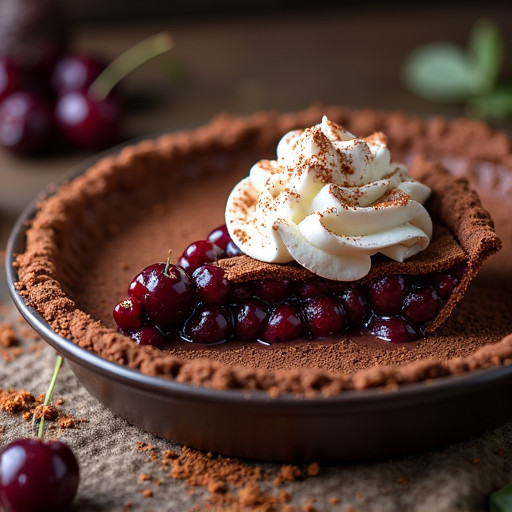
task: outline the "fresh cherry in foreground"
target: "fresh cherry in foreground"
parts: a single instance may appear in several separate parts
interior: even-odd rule
[[[19,439],[3,447],[0,451],[0,504],[5,512],[39,512],[43,510],[65,511],[69,508],[77,491],[79,480],[79,467],[75,456],[70,448],[61,441],[44,441],[37,439]]]

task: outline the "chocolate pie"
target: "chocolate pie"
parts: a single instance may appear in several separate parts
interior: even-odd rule
[[[304,112],[286,115],[260,113],[244,118],[220,117],[198,130],[176,133],[123,149],[119,155],[107,157],[42,201],[27,234],[26,252],[17,256],[19,288],[29,304],[35,306],[56,332],[108,359],[148,373],[200,385],[219,388],[270,389],[279,391],[336,393],[346,389],[393,385],[505,363],[512,355],[511,301],[507,290],[512,273],[505,242],[504,256],[491,258],[477,278],[473,280],[486,259],[501,247],[490,216],[471,187],[477,187],[484,200],[496,195],[495,207],[500,234],[506,242],[512,229],[505,213],[510,204],[511,172],[510,139],[477,121],[424,120],[398,113],[350,110],[336,107],[313,107]],[[162,349],[135,343],[130,337],[117,331],[112,315],[113,305],[126,296],[129,282],[145,267],[164,260],[168,250],[177,255],[193,242],[202,240],[223,221],[226,197],[256,161],[274,159],[275,148],[283,133],[317,124],[324,114],[350,131],[367,136],[375,132],[387,133],[393,161],[406,161],[411,176],[433,190],[425,205],[434,223],[429,247],[399,262],[383,254],[372,254],[370,271],[355,280],[339,280],[319,276],[295,262],[263,262],[244,254],[226,258],[225,250],[210,259],[237,293],[224,303],[205,298],[218,309],[228,310],[226,319],[238,318],[222,338],[198,341],[230,341],[208,346],[181,340],[193,338],[194,321],[188,318],[171,335],[172,341]],[[264,332],[253,335],[237,328],[251,301],[264,305]],[[273,319],[296,310],[303,329],[284,336]],[[399,320],[412,327],[394,341],[418,340],[407,343],[383,342]],[[359,319],[355,304],[369,303]],[[396,292],[401,299],[396,306],[390,298]],[[332,311],[343,313],[332,324]],[[203,304],[188,306],[196,314]]]

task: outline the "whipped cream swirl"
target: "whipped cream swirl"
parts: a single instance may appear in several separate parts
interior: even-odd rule
[[[429,244],[432,234],[432,220],[423,205],[431,193],[430,188],[408,177],[405,166],[391,162],[386,136],[378,132],[364,138],[358,138],[324,116],[321,123],[310,128],[286,133],[277,146],[277,160],[262,160],[252,167],[248,176],[235,186],[228,198],[225,217],[230,236],[242,251],[253,258],[266,262],[283,263],[295,261],[319,276],[340,281],[353,281],[365,276],[371,268],[371,256],[379,252],[396,261],[402,261],[425,249]]]

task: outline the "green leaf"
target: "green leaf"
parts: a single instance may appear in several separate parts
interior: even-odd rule
[[[479,76],[473,61],[461,47],[448,42],[439,42],[426,45],[414,50],[406,60],[403,71],[406,85],[415,93],[430,100],[442,102],[459,102],[464,101],[479,89]]]
[[[476,69],[481,81],[480,83],[479,92],[486,92],[492,89],[495,84],[504,61],[505,51],[505,43],[504,38],[496,25],[489,20],[481,19],[474,26],[471,32],[468,44],[468,51]]]
[[[472,98],[468,101],[468,107],[470,115],[487,119],[504,119],[512,117],[512,84],[505,84],[494,89],[490,92],[484,95],[479,95]]]
[[[489,512],[512,512],[512,483],[507,485],[506,485],[497,491],[491,494],[489,500]]]

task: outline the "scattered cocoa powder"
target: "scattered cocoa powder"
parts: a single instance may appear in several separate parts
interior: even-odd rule
[[[58,406],[62,404],[64,400],[59,399],[54,403],[43,407],[44,395],[41,394],[35,397],[27,390],[8,389],[0,389],[0,411],[13,415],[21,415],[24,421],[29,421],[34,418],[39,420],[43,415],[46,421],[57,421],[59,428],[63,429],[72,428],[76,428],[78,424],[86,421],[85,418],[75,419],[69,413],[60,411]]]
[[[244,462],[238,459],[200,451],[184,446],[178,454],[172,450],[164,450],[160,453],[154,444],[141,441],[137,443],[137,452],[148,455],[147,461],[155,463],[167,477],[184,481],[190,494],[194,488],[202,488],[208,491],[203,503],[196,504],[192,510],[196,512],[207,510],[222,510],[236,512],[255,510],[259,512],[284,512],[288,510],[298,510],[287,505],[292,499],[290,491],[278,488],[285,482],[293,482],[318,475],[321,469],[317,463],[306,465],[302,468],[296,465],[285,464],[277,471],[268,469],[259,464]],[[138,478],[140,482],[153,480],[152,476],[146,473],[141,473]],[[310,497],[308,504],[315,502],[315,497]]]

